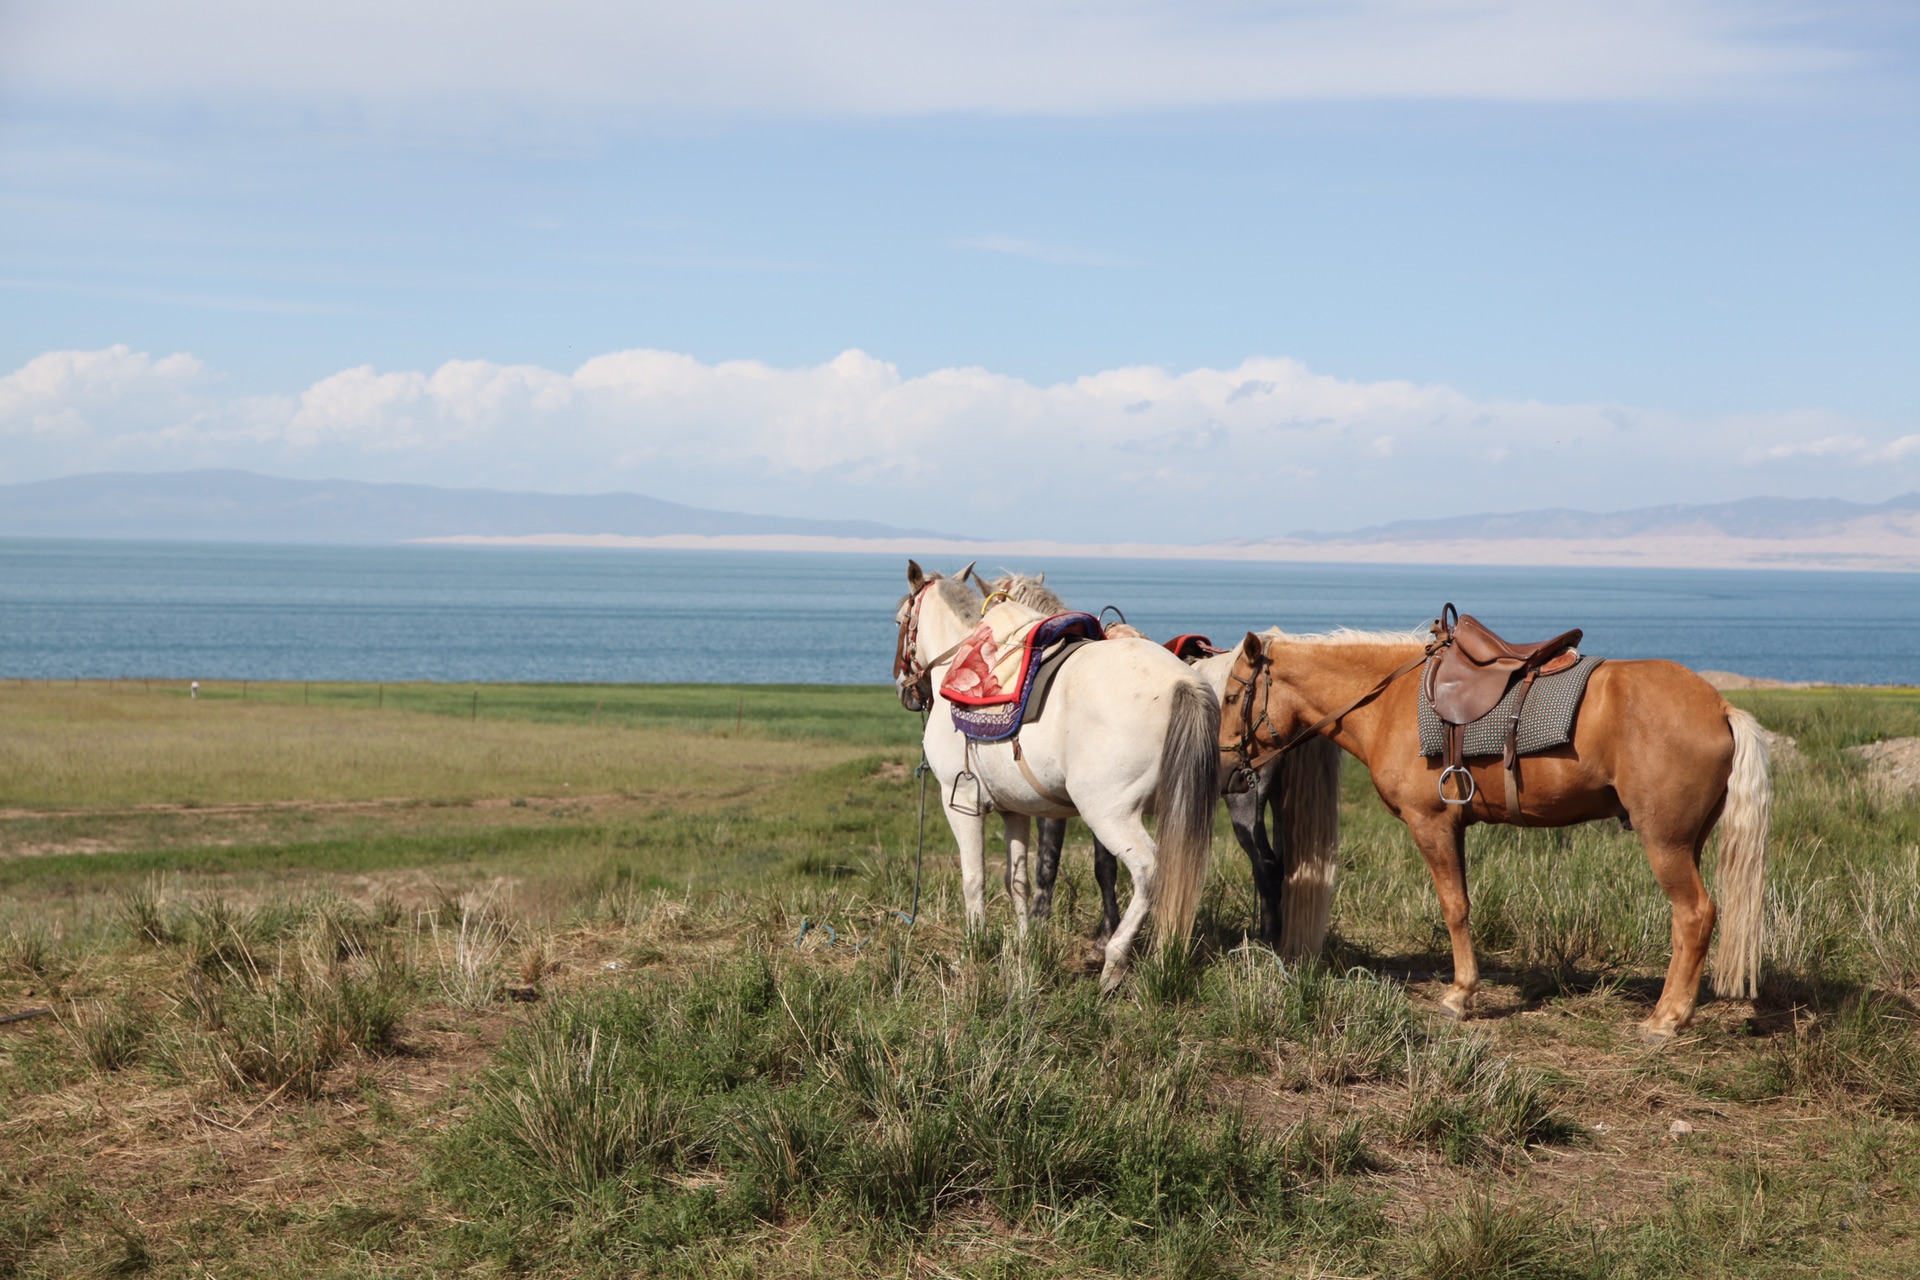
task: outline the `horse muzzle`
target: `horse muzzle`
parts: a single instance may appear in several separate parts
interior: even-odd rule
[[[927,673],[915,678],[909,678],[903,675],[896,677],[897,692],[902,705],[906,710],[916,713],[926,711],[932,706],[933,700],[931,677]]]

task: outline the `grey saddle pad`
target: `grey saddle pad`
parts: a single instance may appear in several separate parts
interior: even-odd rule
[[[1523,709],[1517,737],[1518,753],[1525,756],[1570,742],[1576,715],[1591,673],[1604,659],[1584,655],[1574,666],[1559,674],[1536,678]],[[1516,679],[1498,704],[1487,714],[1463,729],[1463,755],[1468,758],[1503,755],[1508,722],[1522,682]],[[1418,719],[1421,755],[1439,757],[1444,751],[1442,723],[1426,695],[1423,680],[1418,701]]]

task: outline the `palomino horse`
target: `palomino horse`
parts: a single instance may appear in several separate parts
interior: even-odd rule
[[[1763,889],[1770,790],[1766,745],[1760,726],[1691,671],[1668,661],[1607,661],[1592,672],[1570,744],[1522,759],[1521,825],[1554,827],[1617,817],[1639,833],[1655,877],[1671,903],[1673,951],[1662,995],[1642,1027],[1643,1039],[1663,1041],[1691,1021],[1717,913],[1698,872],[1707,836],[1724,816],[1717,881],[1727,919],[1715,968],[1715,990],[1722,996],[1756,995],[1761,958]],[[1477,822],[1508,822],[1500,758],[1471,761],[1475,796],[1468,804],[1444,804],[1438,785],[1441,763],[1421,755],[1416,716],[1419,681],[1410,677],[1436,645],[1406,633],[1339,632],[1302,636],[1273,633],[1246,636],[1228,676],[1220,744],[1225,764],[1256,767],[1309,734],[1324,734],[1368,767],[1380,798],[1406,825],[1429,868],[1450,934],[1455,977],[1440,1006],[1449,1016],[1466,1017],[1479,980],[1469,933],[1464,851],[1465,827]]]
[[[1255,927],[1260,940],[1287,959],[1305,959],[1321,953],[1330,917],[1339,839],[1337,794],[1342,753],[1332,742],[1316,737],[1257,770],[1249,787],[1226,797],[1232,828],[1251,865],[1259,905]],[[1033,865],[1033,918],[1044,921],[1049,913],[1066,826],[1063,820],[1039,820]],[[1068,605],[1045,584],[1045,576],[1008,573],[990,582],[972,575],[989,598],[1000,595],[1046,614],[1067,613]],[[1116,858],[1095,838],[1093,854],[1095,880],[1102,896],[1103,926],[1099,939],[1109,938],[1119,922]],[[1189,664],[1218,696],[1222,694],[1236,655],[1231,649]],[[1142,635],[1123,623],[1108,628],[1108,634]],[[1277,822],[1269,829],[1269,811]]]
[[[1025,860],[1029,816],[1083,818],[1102,844],[1127,865],[1135,886],[1133,898],[1106,945],[1101,988],[1111,992],[1125,976],[1131,944],[1151,908],[1161,945],[1183,941],[1190,933],[1209,863],[1217,792],[1218,701],[1210,688],[1165,649],[1144,640],[1120,639],[1085,645],[1064,665],[1050,692],[1047,713],[1009,742],[971,744],[952,723],[951,707],[938,689],[954,652],[979,623],[983,600],[964,580],[927,574],[909,561],[909,592],[895,613],[899,629],[895,674],[903,705],[930,712],[922,743],[959,849],[967,923],[974,928],[984,923],[984,812],[957,786],[964,774],[976,778],[979,795],[1006,818],[1016,927],[1024,933],[1028,916]],[[1159,840],[1149,834],[1142,818],[1157,813]]]

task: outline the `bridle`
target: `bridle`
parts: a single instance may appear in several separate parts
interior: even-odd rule
[[[1240,702],[1240,739],[1231,750],[1233,764],[1229,770],[1223,760],[1222,790],[1229,793],[1247,790],[1260,770],[1310,737],[1341,721],[1345,716],[1375,698],[1397,680],[1428,661],[1445,643],[1437,638],[1424,647],[1422,652],[1392,671],[1361,696],[1313,724],[1299,730],[1277,745],[1261,746],[1261,730],[1273,728],[1268,712],[1271,692],[1272,662],[1263,643],[1256,658],[1242,651],[1228,675],[1226,702]],[[1260,692],[1257,719],[1254,706],[1256,690]],[[1249,669],[1244,679],[1240,674],[1243,665]]]
[[[924,712],[933,705],[932,671],[952,658],[964,642],[957,643],[930,661],[922,663],[917,656],[920,617],[926,595],[938,584],[937,574],[914,594],[905,618],[900,623],[894,666],[894,678],[898,695],[903,706],[909,711]]]

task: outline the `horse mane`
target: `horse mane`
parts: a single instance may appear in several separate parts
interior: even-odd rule
[[[1004,593],[1010,600],[1050,615],[1069,612],[1069,607],[1060,597],[1044,584],[1044,574],[1030,575],[1009,572],[992,582],[989,588],[996,593]]]
[[[1410,644],[1424,645],[1431,637],[1425,630],[1393,631],[1372,631],[1341,627],[1328,632],[1296,634],[1275,627],[1257,634],[1264,640],[1276,640],[1294,643],[1334,646],[1398,646]]]
[[[959,578],[941,576],[935,580],[936,590],[946,605],[964,618],[977,619],[984,599],[971,585]]]

